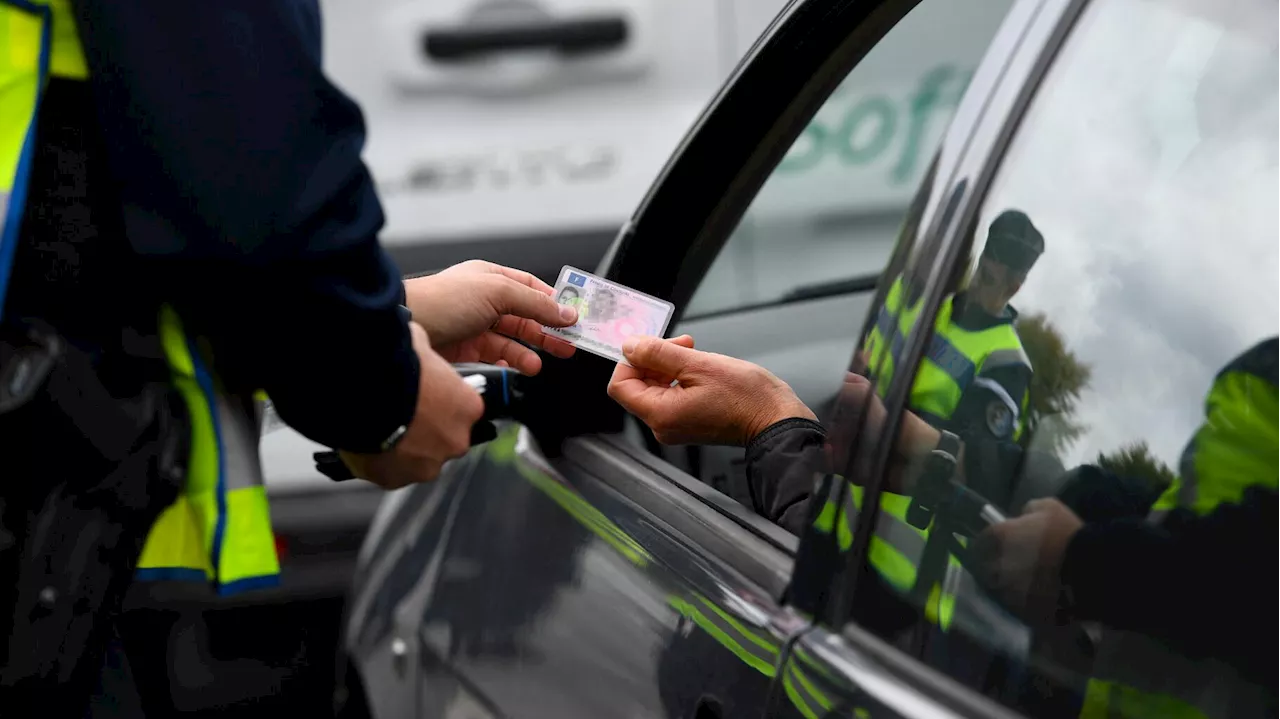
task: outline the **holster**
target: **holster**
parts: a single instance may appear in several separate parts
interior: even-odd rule
[[[154,356],[131,356],[124,351],[91,353],[69,343],[52,328],[36,321],[10,322],[0,327],[0,566],[0,618],[7,640],[0,642],[0,713],[20,707],[39,707],[43,716],[80,716],[100,674],[105,644],[153,522],[176,498],[184,482],[191,430],[184,402],[169,382],[156,339]]]

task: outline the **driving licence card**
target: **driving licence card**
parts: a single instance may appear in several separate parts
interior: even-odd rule
[[[578,322],[571,326],[563,328],[542,327],[542,332],[562,339],[581,349],[611,360],[627,364],[621,352],[621,346],[627,337],[635,335],[663,336],[675,310],[672,303],[640,292],[567,265],[562,268],[553,290],[556,303],[576,306],[579,315]]]

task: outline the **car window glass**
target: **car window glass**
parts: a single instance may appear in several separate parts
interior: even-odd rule
[[[787,301],[802,296],[813,296],[815,287],[848,280],[865,280],[872,285],[887,261],[906,207],[982,54],[1012,1],[990,0],[974,4],[927,0],[919,4],[871,50],[830,96],[764,184],[688,304],[686,318]]]
[[[1280,258],[1276,3],[1228,0],[1096,0],[1085,9],[1033,99],[993,180],[957,272],[912,374],[908,403],[884,477],[863,581],[857,584],[858,620],[929,664],[1033,717],[1274,716],[1277,643],[1273,626],[1277,596],[1277,342]],[[920,287],[896,277],[865,341],[867,422],[875,422],[907,336],[922,320]],[[852,486],[849,501],[860,507],[863,486]]]

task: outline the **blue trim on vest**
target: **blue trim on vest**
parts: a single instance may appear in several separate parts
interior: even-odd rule
[[[206,583],[210,580],[203,570],[184,567],[148,567],[135,570],[135,579],[141,581],[169,581],[199,583]],[[219,585],[216,592],[220,596],[230,596],[253,590],[275,588],[281,583],[279,574],[246,578]]]
[[[27,198],[30,173],[34,153],[36,128],[38,122],[40,105],[49,73],[52,38],[52,10],[47,6],[41,6],[22,0],[0,0],[20,9],[41,16],[41,45],[38,63],[37,85],[33,111],[19,157],[13,187],[10,192],[3,229],[0,233],[0,319],[3,319],[4,300],[6,296],[17,246],[22,217]]]
[[[941,334],[935,331],[931,340],[926,357],[943,370],[958,384],[962,392],[966,389],[972,381],[976,373],[976,365],[947,339]]]
[[[212,378],[203,364],[194,343],[188,340],[187,344],[197,382],[205,396],[215,434],[215,440],[218,454],[217,459],[216,503],[218,514],[215,524],[211,553],[212,568],[215,583],[219,583],[220,571],[220,560],[225,532],[227,511],[226,502],[226,485],[223,437],[217,401]]]
[[[966,389],[976,375],[977,366],[944,336],[935,329],[925,356],[950,376],[959,386],[962,391]],[[897,325],[897,318],[889,312],[887,306],[882,306],[876,324],[877,328],[890,345],[889,352],[896,365],[900,359],[904,338]]]
[[[208,582],[208,577],[203,570],[186,567],[149,567],[135,569],[135,579],[143,581],[171,581],[194,582]]]
[[[50,7],[46,5],[34,3],[27,0],[0,0],[0,4],[5,4],[17,7],[18,9],[35,14],[47,14],[50,20],[52,16]]]
[[[217,591],[219,596],[229,596],[253,590],[272,588],[280,584],[280,574],[273,574],[246,578],[219,585]]]

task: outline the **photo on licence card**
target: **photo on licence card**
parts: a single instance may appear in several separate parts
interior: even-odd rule
[[[620,350],[626,338],[635,335],[663,337],[674,311],[672,303],[640,292],[566,265],[562,269],[554,288],[554,298],[557,303],[574,306],[579,312],[578,322],[566,328],[542,327],[543,333],[560,338],[583,350],[617,362],[626,363]]]

